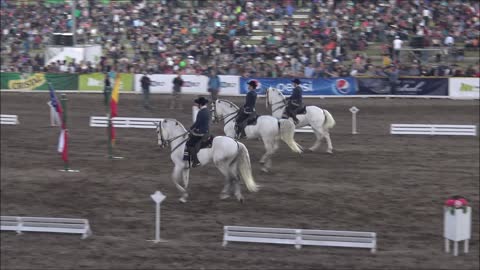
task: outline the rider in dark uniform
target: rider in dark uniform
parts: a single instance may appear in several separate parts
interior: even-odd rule
[[[286,99],[288,100],[288,101],[286,109],[286,113],[287,117],[292,117],[293,120],[296,125],[299,122],[296,116],[298,112],[298,110],[302,108],[303,103],[302,98],[302,89],[300,85],[301,81],[297,78],[292,81],[294,84],[294,88],[290,97]]]
[[[205,97],[200,97],[194,100],[200,109],[198,112],[195,123],[190,127],[189,139],[186,143],[186,151],[185,155],[188,161],[189,153],[192,157],[193,161],[192,167],[196,167],[200,165],[197,155],[198,151],[199,151],[202,139],[208,137],[209,133],[210,115],[207,105],[209,101]]]
[[[236,119],[235,129],[236,133],[236,138],[239,139],[246,137],[244,130],[248,122],[248,120],[252,119],[256,117],[255,107],[257,95],[255,91],[258,85],[257,81],[252,80],[248,82],[248,89],[249,91],[246,96],[246,100],[244,106],[240,109]]]

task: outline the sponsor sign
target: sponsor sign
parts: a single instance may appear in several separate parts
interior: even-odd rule
[[[239,94],[239,92],[240,76],[228,75],[219,75],[220,80],[221,84],[221,88],[219,94],[222,95],[235,95]]]
[[[341,78],[328,78],[306,79],[300,79],[304,97],[305,96],[326,95],[354,95],[357,91],[357,85],[354,77],[343,77]],[[265,92],[268,87],[272,87],[278,89],[285,95],[289,95],[292,93],[294,86],[292,82],[292,78],[248,78],[240,77],[240,94],[246,94],[248,90],[247,82],[253,79],[257,80],[260,84],[256,92],[260,94],[265,94]]]
[[[437,78],[417,77],[412,78],[399,78],[397,83],[396,94],[399,95],[431,95],[446,96],[448,93],[448,78]],[[365,95],[391,95],[392,93],[390,83],[387,78],[364,78],[360,77],[357,78],[359,91],[358,94]]]
[[[449,78],[449,96],[452,97],[458,98],[475,99],[479,99],[480,78]]]
[[[181,89],[181,93],[197,94],[202,95],[209,94],[207,90],[208,78],[207,76],[199,75],[181,75],[182,79],[184,80],[184,84]],[[173,89],[173,80],[178,75],[172,74],[151,74],[147,76],[151,79],[150,93],[172,93]],[[142,92],[140,79],[144,74],[135,74],[135,79],[134,88],[136,92]]]
[[[61,74],[39,73],[9,73],[1,73],[0,80],[0,89],[21,90],[48,90],[48,86],[47,82],[51,82],[55,90],[77,90],[78,80],[78,75],[74,74]]]
[[[104,85],[105,75],[102,73],[91,73],[89,74],[83,74],[79,75],[79,90],[84,91],[104,91]],[[120,91],[133,91],[133,81],[134,75],[127,73],[121,73]],[[111,79],[112,88],[114,83],[114,75]]]

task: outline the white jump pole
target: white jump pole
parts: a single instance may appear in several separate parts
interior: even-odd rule
[[[194,123],[196,120],[197,115],[199,110],[198,106],[193,106],[192,109],[192,117]]]
[[[357,134],[357,128],[356,115],[360,110],[356,107],[354,106],[349,109],[352,114],[352,134]]]
[[[156,193],[150,195],[151,197],[154,201],[156,205],[156,210],[155,229],[155,239],[153,240],[147,240],[149,241],[153,241],[154,243],[165,242],[167,241],[160,238],[160,205],[162,201],[167,197],[159,191],[154,192]]]

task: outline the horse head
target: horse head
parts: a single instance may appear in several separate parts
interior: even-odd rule
[[[216,99],[215,106],[212,110],[213,111],[212,118],[214,122],[219,122],[226,119],[228,117],[233,115],[237,113],[239,109],[238,108],[235,104],[227,100]]]
[[[156,129],[158,144],[159,145],[163,148],[167,145],[167,141],[164,136],[162,126],[163,120],[159,122],[154,122],[155,126],[156,124]]]

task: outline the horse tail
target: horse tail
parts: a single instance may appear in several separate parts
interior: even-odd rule
[[[280,119],[279,121],[280,137],[290,148],[293,152],[298,153],[302,153],[303,151],[301,146],[296,142],[294,138],[295,130],[295,124],[291,121],[287,119]]]
[[[336,122],[333,117],[327,110],[323,109],[324,114],[326,118],[325,123],[324,121],[324,126],[328,129],[333,128],[335,126]]]
[[[259,187],[255,182],[252,173],[250,158],[248,151],[248,150],[245,145],[239,142],[237,142],[239,146],[239,152],[236,157],[237,163],[238,175],[239,173],[240,178],[242,178],[248,190],[252,192],[257,192],[259,188]]]

